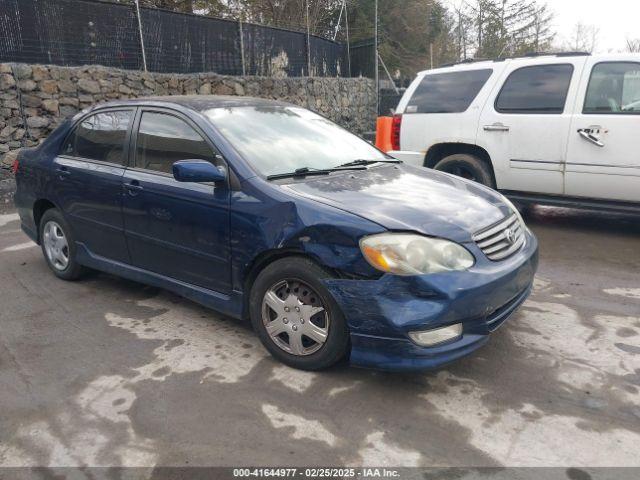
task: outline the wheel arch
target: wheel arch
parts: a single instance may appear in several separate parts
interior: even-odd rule
[[[428,168],[434,168],[439,161],[448,156],[455,154],[465,154],[472,155],[478,158],[482,161],[489,167],[495,184],[496,180],[495,171],[492,160],[487,150],[475,144],[452,142],[442,142],[431,146],[425,155],[424,166]]]
[[[47,210],[54,209],[58,209],[57,205],[53,202],[46,198],[40,198],[35,201],[32,210],[33,218],[36,229],[38,244],[40,243],[40,222],[44,214]]]
[[[249,311],[250,293],[254,283],[260,272],[274,262],[284,258],[295,257],[302,258],[311,261],[317,266],[333,276],[338,276],[338,273],[324,265],[317,258],[302,250],[294,248],[277,248],[261,252],[247,267],[243,276],[243,295],[242,318],[249,319]]]

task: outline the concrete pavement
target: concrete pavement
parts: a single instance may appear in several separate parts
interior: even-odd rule
[[[538,207],[525,217],[541,242],[541,263],[534,294],[478,354],[437,372],[405,375],[366,371],[343,366],[321,374],[295,371],[270,359],[249,327],[163,291],[99,273],[74,283],[57,280],[47,269],[39,248],[28,241],[11,210],[0,216],[0,466],[73,466],[77,465],[178,466],[308,465],[471,466],[640,466],[640,228],[638,218]]]

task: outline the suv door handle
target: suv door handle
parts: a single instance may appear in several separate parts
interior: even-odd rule
[[[582,138],[590,142],[599,147],[603,147],[605,146],[603,142],[594,135],[591,133],[591,129],[578,129],[577,131]]]
[[[495,124],[488,125],[484,125],[483,129],[486,131],[499,131],[506,132],[510,130],[510,127],[505,125],[501,123],[493,123]]]
[[[140,185],[138,180],[133,180],[129,183],[124,184],[125,189],[127,190],[129,195],[133,196],[137,195],[140,191],[144,190],[144,187]]]

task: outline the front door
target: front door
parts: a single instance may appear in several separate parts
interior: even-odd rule
[[[135,109],[107,109],[88,116],[80,120],[66,140],[59,155],[54,160],[55,172],[58,178],[56,188],[57,196],[56,201],[63,211],[73,230],[77,241],[85,246],[91,254],[120,262],[129,263],[129,257],[124,235],[122,208],[122,182],[128,150],[129,130],[135,116]]]
[[[580,102],[572,123],[569,141],[566,171],[566,195],[601,199],[640,202],[640,64],[635,56],[635,62],[630,59],[611,62],[598,62],[590,59],[588,66],[591,75],[586,76],[579,94]]]
[[[220,185],[178,182],[172,176],[172,166],[175,161],[189,159],[203,159],[219,165],[221,161],[214,147],[196,125],[187,118],[173,111],[153,109],[140,109],[132,145],[133,161],[123,177],[125,233],[133,264],[138,267],[174,279],[223,293],[230,291],[229,199],[231,194],[227,185]]]
[[[513,60],[508,64],[495,88],[497,92],[494,102],[487,102],[483,109],[478,130],[478,143],[490,153],[493,162],[498,189],[561,195],[563,191],[563,170],[573,105],[584,61],[583,57],[560,58],[550,58],[543,64],[525,65],[519,60]]]

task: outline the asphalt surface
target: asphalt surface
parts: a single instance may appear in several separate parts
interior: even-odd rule
[[[0,216],[0,466],[71,466],[78,465],[175,466],[311,465],[444,466],[640,466],[640,218],[537,207],[525,217],[541,242],[541,263],[533,295],[479,353],[438,372],[407,375],[373,372],[344,366],[322,373],[305,373],[285,367],[269,357],[247,325],[223,317],[164,291],[98,273],[73,284],[55,279],[48,270],[39,250],[20,230],[16,214],[9,211]]]

